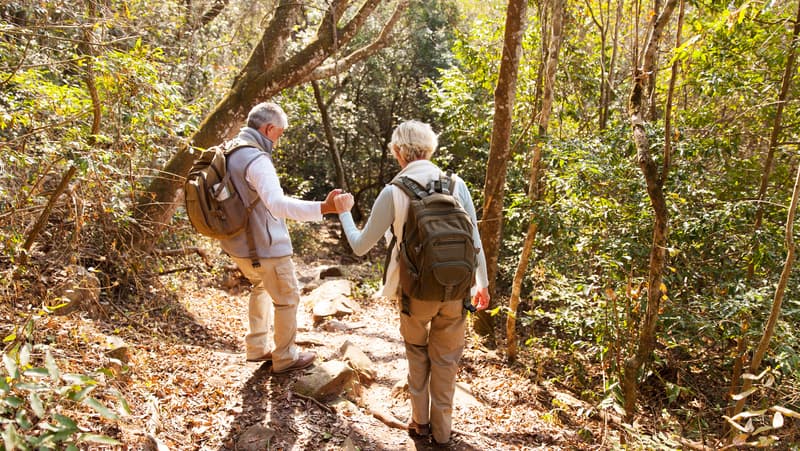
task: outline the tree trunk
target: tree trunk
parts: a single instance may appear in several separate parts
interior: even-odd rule
[[[762,360],[767,351],[777,323],[780,317],[782,302],[795,259],[795,245],[793,239],[794,230],[793,228],[800,190],[800,165],[797,173],[785,228],[785,243],[787,254],[785,262],[774,297],[771,312],[758,346],[754,353],[749,369],[752,374],[757,374]],[[746,397],[737,401],[732,415],[736,415],[741,412],[746,401]],[[742,388],[743,393],[752,387],[752,379],[745,379]]]
[[[649,76],[655,66],[656,47],[676,5],[677,0],[668,0],[661,13],[651,24],[647,43],[644,49],[641,67],[636,69],[633,78],[634,83],[628,105],[633,134],[634,143],[637,150],[638,161],[645,180],[648,194],[654,214],[653,238],[650,253],[647,298],[647,302],[636,351],[625,361],[622,384],[627,421],[632,421],[638,394],[638,374],[644,364],[650,359],[656,343],[656,329],[661,299],[666,295],[662,280],[666,257],[666,245],[668,234],[668,214],[663,187],[664,179],[660,176],[658,167],[650,152],[650,143],[646,133],[643,115],[647,113],[647,99]]]
[[[176,199],[186,175],[190,169],[194,158],[193,148],[207,148],[233,136],[249,110],[256,103],[272,97],[283,90],[344,71],[357,62],[370,56],[388,44],[390,33],[408,4],[408,0],[398,0],[394,12],[385,24],[379,36],[365,47],[360,48],[329,66],[322,65],[325,61],[353,39],[382,0],[366,0],[354,15],[340,26],[339,19],[349,2],[343,0],[331,2],[314,39],[302,49],[287,57],[288,43],[295,25],[302,17],[303,5],[293,0],[281,0],[268,25],[241,72],[237,75],[230,90],[203,121],[198,129],[167,163],[158,176],[151,179],[147,188],[137,200],[135,211],[138,228],[135,232],[133,245],[144,251],[150,251],[177,208]]]
[[[788,55],[777,104],[770,136],[769,147],[765,159],[763,172],[757,198],[757,208],[755,221],[753,242],[758,243],[756,235],[762,226],[764,211],[764,203],[770,177],[774,168],[774,158],[782,128],[782,115],[789,93],[794,72],[794,67],[796,60],[796,47],[800,30],[800,4],[798,4],[797,16],[794,22],[792,38],[789,44]],[[748,279],[752,279],[755,271],[754,257],[748,265]],[[756,243],[752,252],[755,253]]]
[[[511,296],[509,302],[509,312],[506,323],[507,339],[507,357],[510,362],[516,361],[517,354],[516,317],[520,299],[521,287],[528,265],[530,255],[538,228],[538,223],[534,214],[534,205],[541,197],[539,187],[542,172],[541,163],[543,146],[547,133],[554,97],[554,85],[559,56],[559,52],[563,37],[563,21],[566,0],[553,0],[553,7],[548,55],[545,72],[542,107],[539,117],[539,138],[535,143],[530,172],[528,196],[532,204],[532,209],[528,229],[514,277]]]
[[[337,146],[335,140],[328,110],[317,81],[311,81],[317,105],[320,111],[323,127],[334,167],[338,186],[347,191],[350,191],[348,185],[345,175],[341,157]]]
[[[480,233],[486,258],[491,293],[495,294],[495,283],[502,232],[503,207],[507,165],[510,158],[510,138],[518,69],[522,51],[522,43],[527,17],[527,0],[508,0],[505,28],[504,43],[497,87],[494,94],[495,112],[484,190],[485,195],[482,219],[479,225]],[[493,344],[494,325],[491,315],[488,311],[481,311],[476,316],[474,331],[487,339],[487,344]]]
[[[800,166],[798,171],[786,224],[786,231],[785,242],[787,250],[787,256],[773,302],[772,310],[762,337],[750,363],[750,372],[754,373],[758,371],[762,359],[766,352],[780,314],[780,310],[785,289],[795,258],[795,250],[793,240],[793,225],[798,199],[798,184],[800,184]],[[768,180],[773,168],[775,151],[777,147],[782,125],[782,114],[791,84],[796,58],[795,48],[800,34],[800,2],[798,6],[792,37],[788,45],[790,49],[782,81],[781,89],[770,136],[770,142],[758,196],[758,201],[763,201],[766,196]],[[752,380],[745,380],[740,390],[738,387],[741,369],[744,365],[745,353],[747,347],[746,332],[749,325],[748,318],[743,319],[742,335],[739,340],[730,389],[732,395],[739,391],[744,392],[751,388]],[[763,203],[759,202],[754,229],[754,241],[763,219]],[[742,411],[746,398],[737,401],[729,415],[734,416]],[[748,267],[748,279],[752,279],[754,272],[754,265],[751,261]]]

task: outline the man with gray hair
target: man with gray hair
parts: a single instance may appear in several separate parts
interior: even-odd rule
[[[247,362],[272,362],[272,372],[279,373],[305,368],[311,365],[316,357],[314,352],[300,352],[295,345],[297,324],[296,316],[300,295],[292,258],[293,250],[285,219],[304,221],[321,221],[324,214],[336,212],[332,198],[342,190],[332,190],[324,202],[299,200],[284,195],[272,158],[273,149],[288,126],[287,116],[278,104],[264,101],[253,107],[249,113],[246,127],[242,128],[236,139],[247,144],[227,157],[227,169],[245,205],[255,204],[248,221],[258,258],[251,258],[247,234],[242,233],[231,239],[220,240],[221,246],[253,285],[249,303],[249,331],[245,338]],[[274,336],[270,336],[270,328],[274,329]]]

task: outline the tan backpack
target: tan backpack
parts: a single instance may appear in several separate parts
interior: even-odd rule
[[[239,149],[253,146],[241,140],[234,140],[203,150],[195,160],[184,184],[185,208],[190,221],[195,229],[203,235],[220,240],[233,238],[241,233],[246,233],[251,258],[255,264],[258,260],[252,233],[249,227],[250,214],[257,204],[258,198],[249,205],[245,205],[232,180],[231,175],[227,170],[227,157]],[[255,156],[247,165],[245,172],[249,166],[259,156]]]

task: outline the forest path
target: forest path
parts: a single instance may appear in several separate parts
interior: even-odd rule
[[[135,414],[121,432],[127,436],[126,443],[137,442],[153,450],[153,444],[179,450],[389,450],[428,449],[425,443],[411,441],[405,430],[389,426],[372,414],[377,411],[406,423],[411,415],[406,393],[391,393],[396,383],[405,379],[407,367],[395,307],[385,300],[369,298],[361,287],[353,290],[359,307],[354,313],[314,325],[310,304],[302,301],[298,311],[298,346],[317,353],[316,365],[329,360],[341,360],[340,347],[348,340],[370,357],[377,377],[358,394],[323,404],[295,395],[291,386],[305,371],[273,375],[268,364],[246,363],[243,348],[250,286],[232,272],[199,279],[176,288],[175,302],[181,305],[174,314],[166,312],[155,326],[160,336],[139,337],[132,363],[131,381]],[[580,410],[587,407],[565,393],[558,393],[550,384],[534,384],[538,369],[525,366],[524,360],[510,367],[493,351],[481,349],[469,335],[457,379],[459,387],[453,413],[453,446],[449,449],[468,450],[604,449],[603,441],[610,432],[596,421],[586,418]],[[337,260],[296,256],[294,260],[304,294],[319,283],[320,270],[337,266],[347,279],[355,281],[376,270],[370,263],[342,264]],[[333,239],[326,235],[320,242]]]

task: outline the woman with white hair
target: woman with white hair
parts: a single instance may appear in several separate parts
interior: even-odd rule
[[[458,365],[465,344],[465,316],[464,301],[460,299],[446,300],[440,302],[410,298],[400,290],[400,267],[398,263],[399,248],[410,202],[408,195],[396,185],[388,184],[378,196],[362,231],[357,228],[350,213],[354,201],[351,193],[341,194],[334,198],[337,212],[350,245],[357,255],[363,255],[386,234],[388,242],[392,232],[396,239],[391,249],[381,294],[398,302],[401,307],[400,328],[405,344],[409,372],[408,379],[412,411],[408,433],[413,437],[425,437],[431,435],[436,444],[443,445],[450,441],[453,398]],[[394,181],[406,176],[424,187],[443,178],[443,172],[429,160],[438,146],[438,138],[428,124],[411,120],[401,124],[394,130],[389,148],[401,167]],[[472,223],[472,242],[477,250],[477,267],[474,280],[472,303],[479,311],[487,308],[489,303],[488,282],[485,258],[478,232],[474,203],[464,181],[453,175],[454,186],[450,190],[468,215]]]

